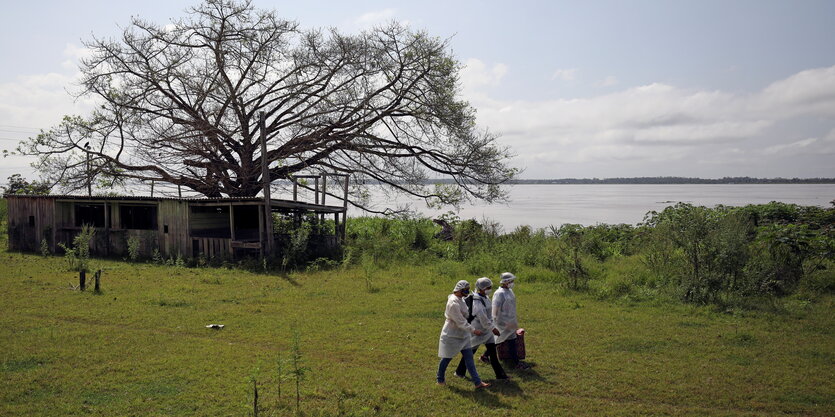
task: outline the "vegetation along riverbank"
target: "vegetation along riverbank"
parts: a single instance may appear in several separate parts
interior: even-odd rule
[[[348,242],[339,260],[311,259],[301,251],[285,261],[228,263],[211,266],[191,259],[88,259],[89,270],[103,270],[101,293],[78,291],[78,260],[60,256],[3,252],[0,263],[0,374],[0,415],[245,415],[254,413],[254,388],[258,387],[258,415],[442,415],[446,414],[511,415],[767,415],[778,414],[831,415],[835,410],[835,332],[835,266],[833,262],[835,210],[773,203],[761,206],[704,208],[682,204],[648,215],[644,225],[563,226],[537,230],[523,227],[501,234],[497,225],[447,218],[455,227],[451,241],[435,237],[441,228],[427,219],[360,218],[348,222]],[[528,356],[536,366],[484,391],[473,391],[469,382],[450,378],[448,388],[434,385],[436,350],[445,297],[458,279],[495,278],[506,269],[516,273],[520,320],[528,332]],[[224,324],[223,330],[206,329],[210,323]],[[488,365],[479,364],[484,375],[491,376]],[[293,238],[301,246],[304,232]]]

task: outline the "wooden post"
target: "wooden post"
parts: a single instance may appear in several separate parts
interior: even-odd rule
[[[315,200],[315,204],[319,205],[319,178],[318,176],[314,178],[315,184],[314,188]]]
[[[265,205],[265,225],[266,239],[262,242],[262,246],[265,246],[265,253],[270,257],[273,253],[273,225],[271,208],[270,179],[268,167],[266,140],[265,114],[262,110],[259,114],[260,137],[261,153],[263,190]]]
[[[347,175],[344,177],[344,181],[343,192],[344,190],[343,199],[343,209],[347,210],[348,198],[349,181],[349,177]]]
[[[322,177],[322,192],[321,205],[325,205],[326,196],[327,178],[327,174],[323,172]],[[325,221],[325,215],[323,212],[320,216],[320,221],[323,225]]]
[[[98,293],[102,292],[100,290],[100,279],[102,271],[98,270],[94,275],[94,292],[98,294]]]
[[[53,213],[51,225],[51,236],[50,249],[53,254],[57,253],[57,241],[56,243],[57,235],[57,222],[58,204],[54,198],[52,201],[52,207]],[[62,218],[63,221],[63,215]]]
[[[110,239],[110,222],[111,224],[110,208],[108,204],[106,199],[103,203],[104,209],[104,217],[105,239],[105,255],[108,256],[110,255],[110,248],[111,244]]]
[[[258,417],[258,394],[257,381],[253,379],[254,395],[254,400],[253,405],[254,417]]]
[[[298,181],[296,177],[295,176],[292,178],[293,184],[293,201],[297,201],[298,189]]]
[[[327,181],[327,177],[328,177],[326,173],[322,173],[322,197],[321,201],[322,205],[325,205],[326,193]]]
[[[178,191],[178,197],[181,198],[182,198],[181,187],[181,185],[179,184],[177,185]]]
[[[151,191],[150,196],[153,197],[155,181],[153,179],[151,182]]]
[[[265,228],[265,224],[264,206],[259,205],[258,208],[259,230],[259,236],[264,237],[266,234],[264,230]],[[261,244],[259,248],[259,254],[262,258],[264,255],[264,238],[261,239]]]
[[[91,188],[92,180],[91,169],[89,149],[89,143],[85,146],[88,151],[87,153],[86,151],[86,159],[87,179],[87,183],[88,197],[91,197],[92,193]]]
[[[86,271],[82,270],[79,273],[79,287],[80,291],[85,291],[86,287]]]
[[[343,240],[344,240],[346,232],[347,218],[348,195],[349,187],[349,176],[345,174],[344,181],[343,207],[343,219],[341,227],[341,232]]]
[[[230,236],[232,241],[236,240],[235,230],[234,211],[234,206],[230,203],[229,207],[230,215]]]

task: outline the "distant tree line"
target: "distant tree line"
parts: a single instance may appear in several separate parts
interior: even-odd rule
[[[626,177],[604,178],[573,178],[551,179],[514,179],[507,182],[507,184],[831,184],[835,183],[835,178],[786,178],[726,177],[715,179],[666,176],[660,177]],[[454,181],[449,179],[429,179],[426,183],[446,184]]]
[[[669,176],[667,177],[625,177],[605,178],[601,179],[595,178],[575,178],[553,179],[531,180],[513,180],[509,183],[518,184],[830,184],[835,183],[835,178],[786,178],[724,177],[716,179],[704,178],[674,177]]]

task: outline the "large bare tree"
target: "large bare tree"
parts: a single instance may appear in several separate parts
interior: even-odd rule
[[[68,117],[59,125],[21,145],[19,152],[40,157],[36,165],[48,178],[70,190],[84,188],[91,172],[105,178],[167,182],[194,190],[206,196],[255,196],[261,188],[261,158],[268,158],[270,182],[302,173],[335,172],[351,175],[356,182],[378,182],[402,192],[445,203],[461,195],[492,201],[503,197],[499,186],[514,176],[515,170],[507,166],[508,150],[497,145],[495,136],[476,127],[474,109],[459,97],[459,64],[451,54],[447,42],[395,23],[356,34],[342,34],[335,30],[302,30],[297,23],[281,19],[272,11],[255,10],[249,2],[209,0],[188,11],[187,17],[162,26],[134,18],[118,39],[94,39],[85,44],[93,53],[81,63],[80,95],[97,97],[101,105],[87,117]],[[450,178],[455,186],[443,192],[422,185],[429,176]],[[267,154],[260,153],[258,120],[260,111],[266,114]]]

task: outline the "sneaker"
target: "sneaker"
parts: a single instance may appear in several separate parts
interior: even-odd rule
[[[455,373],[454,372],[454,376],[455,376],[459,378],[463,379],[467,376],[466,375],[462,375]]]
[[[479,358],[481,362],[486,363],[490,363],[490,359],[487,356],[483,355]]]

